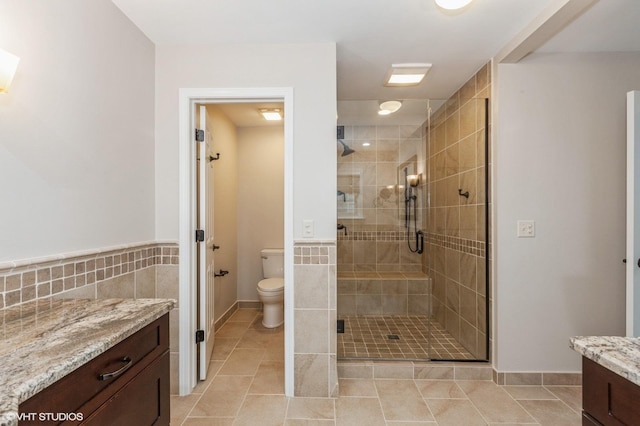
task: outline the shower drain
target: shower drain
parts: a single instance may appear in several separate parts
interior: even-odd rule
[[[386,336],[390,340],[398,340],[400,339],[398,335],[396,334],[391,334]]]

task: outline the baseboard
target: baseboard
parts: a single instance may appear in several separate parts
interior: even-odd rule
[[[494,368],[493,373],[493,381],[499,385],[513,385],[522,386],[526,385],[563,386],[578,386],[582,385],[582,374],[578,372],[497,372]]]

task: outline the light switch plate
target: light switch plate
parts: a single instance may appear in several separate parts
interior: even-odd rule
[[[314,221],[312,220],[303,220],[303,237],[312,238],[314,235]]]
[[[530,238],[535,237],[535,221],[531,220],[517,220],[517,238]]]

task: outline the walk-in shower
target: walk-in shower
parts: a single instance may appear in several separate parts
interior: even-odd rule
[[[338,333],[338,355],[339,359],[428,360],[488,360],[486,255],[487,205],[486,196],[487,104],[484,98],[461,99],[458,95],[455,99],[442,102],[405,100],[399,112],[385,116],[377,115],[378,101],[338,101],[339,126],[343,126],[337,149],[337,212],[339,227],[337,234],[338,258],[338,319],[344,323],[344,332]],[[366,109],[372,110],[369,119]]]

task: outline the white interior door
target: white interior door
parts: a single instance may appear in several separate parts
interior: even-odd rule
[[[198,327],[204,334],[204,340],[198,344],[198,377],[201,381],[206,379],[208,366],[211,359],[215,333],[214,326],[214,260],[213,241],[214,237],[213,216],[214,212],[213,205],[213,191],[214,185],[213,178],[212,163],[210,159],[211,133],[207,128],[207,119],[206,106],[199,105],[199,129],[204,131],[204,140],[198,142],[198,229],[204,233],[204,240],[198,243],[198,257],[199,261],[198,270]]]
[[[640,91],[627,92],[627,233],[626,262],[626,332],[627,336],[640,337]]]

